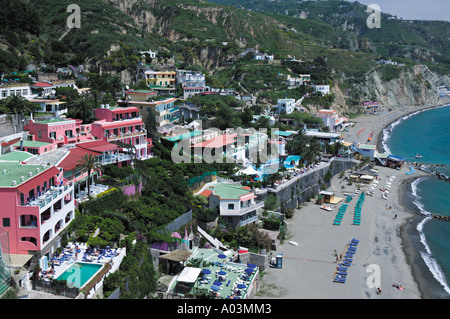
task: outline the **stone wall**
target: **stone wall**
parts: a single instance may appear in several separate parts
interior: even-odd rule
[[[338,158],[333,160],[329,163],[323,164],[323,166],[319,167],[295,177],[274,189],[269,188],[267,191],[256,193],[258,200],[264,201],[269,195],[275,195],[280,201],[284,205],[285,209],[291,208],[295,209],[302,203],[306,201],[311,197],[315,197],[320,191],[323,184],[327,189],[330,185],[330,182],[325,183],[324,178],[329,170],[332,176],[351,168],[360,162],[354,159]]]
[[[2,114],[4,115],[0,115],[0,137],[6,136],[22,132],[23,131],[24,123],[22,120],[23,116],[19,114],[19,115],[14,114],[6,115]]]

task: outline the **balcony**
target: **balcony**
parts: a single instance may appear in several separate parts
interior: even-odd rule
[[[42,194],[36,198],[34,198],[29,202],[22,206],[38,206],[42,208],[51,203],[59,196],[69,189],[71,187],[68,185],[64,185],[62,186],[55,186],[51,189]]]
[[[106,136],[108,141],[113,141],[127,138],[131,137],[145,135],[145,137],[147,133],[146,129],[142,129],[140,130],[128,131],[124,133],[120,133],[116,136],[115,134],[107,135]]]
[[[241,207],[240,209],[236,209],[232,211],[221,211],[220,214],[222,216],[242,216],[249,213],[253,211],[256,211],[264,206],[264,202],[259,202],[261,203],[255,203],[247,207]]]

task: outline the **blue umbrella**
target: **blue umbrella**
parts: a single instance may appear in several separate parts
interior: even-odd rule
[[[245,268],[245,272],[249,273],[249,274],[253,272],[255,270],[251,268],[247,268],[246,270]]]
[[[218,274],[219,275],[223,276],[227,274],[226,273],[225,271],[219,271]]]
[[[227,256],[223,254],[219,254],[218,257],[218,258],[225,259],[226,257]]]
[[[246,288],[246,285],[242,284],[237,284],[237,288],[242,289]]]
[[[217,291],[220,290],[220,287],[216,285],[212,285],[211,288],[213,291]]]
[[[202,272],[204,274],[209,274],[212,272],[208,269],[203,269]]]
[[[254,264],[248,264],[248,266],[247,264],[248,268],[256,268],[256,265]]]
[[[219,286],[223,285],[221,284],[223,283],[219,281],[215,281],[214,284],[214,285]]]

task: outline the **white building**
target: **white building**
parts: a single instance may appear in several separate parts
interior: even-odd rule
[[[287,114],[288,114],[292,113],[295,109],[295,99],[278,99],[277,101],[277,105],[278,113],[282,113],[280,112],[283,111]]]
[[[274,60],[274,56],[273,54],[271,55],[264,53],[257,52],[254,56],[255,59],[258,60],[269,60],[273,61]]]
[[[329,127],[330,131],[330,132],[334,132],[338,131],[343,127],[344,123],[348,121],[348,119],[344,117],[339,117],[337,111],[333,110],[325,109],[321,109],[317,114],[318,117],[322,119],[324,126],[325,126]]]
[[[330,93],[330,86],[328,85],[312,85],[313,89],[317,92],[321,92],[323,96],[324,95]]]
[[[209,208],[214,209],[218,208],[220,216],[234,228],[240,227],[258,221],[258,216],[264,206],[264,202],[256,202],[257,197],[250,189],[239,184],[217,183],[211,186],[200,194],[209,198]]]
[[[156,58],[156,57],[158,53],[158,52],[155,51],[155,52],[151,50],[147,50],[149,51],[140,51],[140,53],[144,58],[145,54],[147,54],[151,57],[150,58],[154,59],[152,58]]]
[[[10,96],[15,95],[19,95],[27,99],[31,99],[35,97],[36,95],[32,93],[32,92],[31,88],[29,84],[22,83],[18,83],[16,84],[12,84],[0,85],[0,100],[5,99]]]
[[[377,150],[376,145],[360,144],[358,144],[357,149],[359,153],[363,156],[365,156],[369,157],[371,161],[374,160],[375,156],[375,155],[377,152]]]

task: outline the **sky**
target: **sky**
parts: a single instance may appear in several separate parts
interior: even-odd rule
[[[450,0],[358,0],[359,3],[367,5],[372,4],[377,4],[383,13],[388,13],[407,20],[441,20],[450,21]]]

